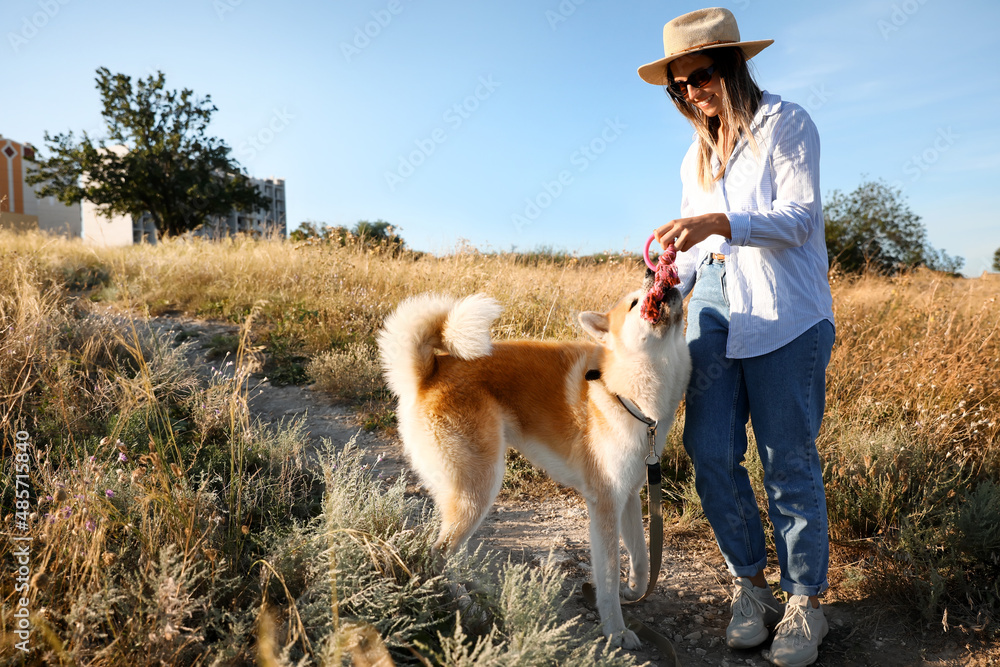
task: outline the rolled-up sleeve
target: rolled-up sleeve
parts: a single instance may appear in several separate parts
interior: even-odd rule
[[[781,115],[774,130],[773,147],[769,153],[770,169],[771,209],[765,210],[727,212],[731,230],[730,245],[769,248],[797,247],[804,244],[815,229],[823,224],[819,179],[820,142],[815,125],[806,111],[798,107],[789,113]]]
[[[686,217],[722,212],[726,213],[731,227],[729,242],[717,235],[707,237],[686,253],[678,253],[677,260],[685,293],[698,279],[697,270],[707,253],[721,253],[725,263],[725,289],[730,309],[726,356],[738,360],[766,354],[786,345],[821,320],[834,321],[830,289],[819,183],[820,146],[817,129],[804,108],[763,90],[752,128],[761,150],[755,151],[741,138],[722,177],[708,190],[700,189],[694,162],[682,170],[683,193],[682,214]]]

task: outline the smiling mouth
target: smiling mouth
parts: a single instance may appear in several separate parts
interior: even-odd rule
[[[714,94],[704,100],[696,102],[696,106],[702,107],[706,106],[715,98],[715,94]]]

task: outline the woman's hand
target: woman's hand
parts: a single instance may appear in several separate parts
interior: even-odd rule
[[[725,213],[711,213],[692,217],[676,219],[656,229],[654,234],[658,243],[664,248],[673,241],[678,251],[686,251],[712,234],[718,234],[729,239],[731,235],[731,230],[728,218]]]

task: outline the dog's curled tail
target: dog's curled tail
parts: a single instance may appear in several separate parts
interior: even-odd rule
[[[489,328],[502,309],[499,303],[486,295],[478,294],[461,299],[433,294],[426,294],[407,299],[386,319],[378,337],[381,359],[390,390],[398,396],[408,395],[434,371],[434,350],[441,350],[460,359],[469,360],[490,354],[492,347]]]

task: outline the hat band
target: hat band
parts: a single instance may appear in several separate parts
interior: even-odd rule
[[[696,51],[708,47],[723,44],[736,44],[740,42],[734,40],[718,40],[716,41],[699,44],[688,48],[682,51],[676,52],[666,57],[668,57],[692,51]]]

